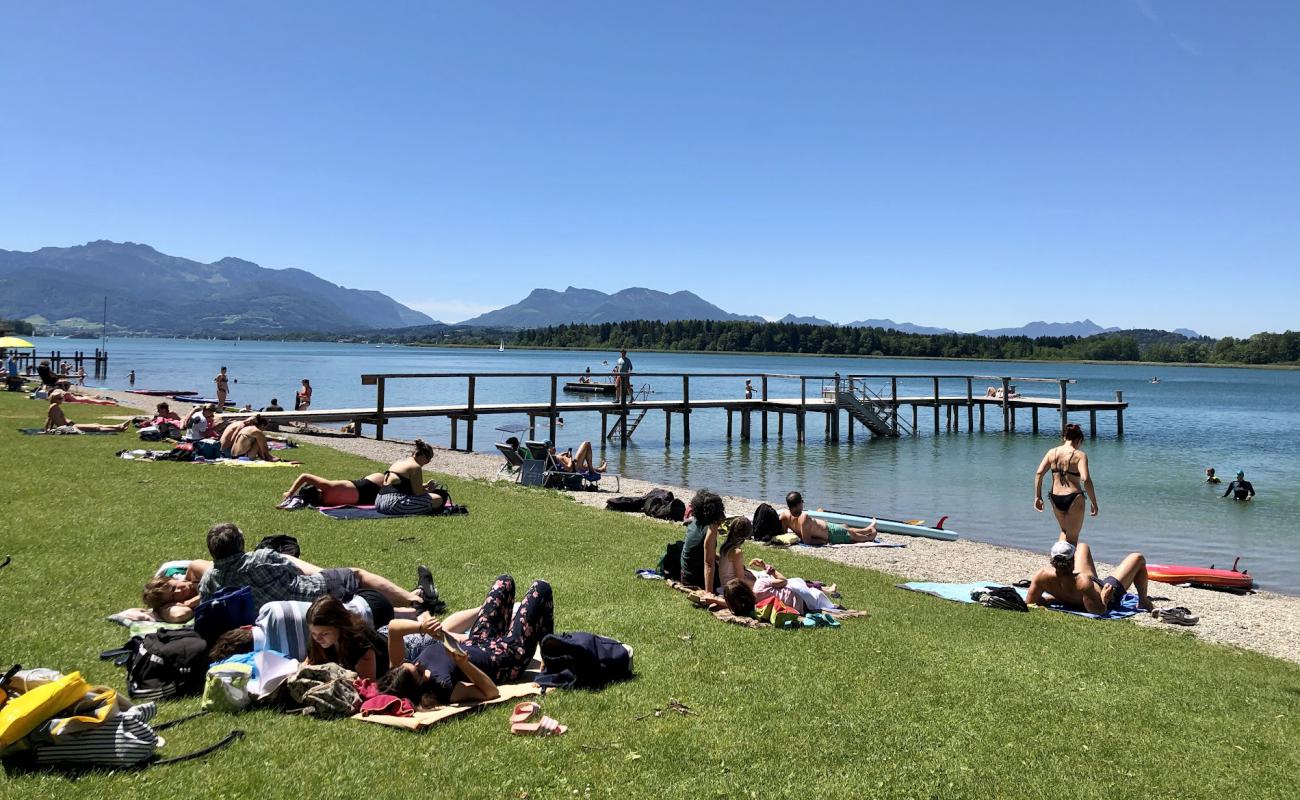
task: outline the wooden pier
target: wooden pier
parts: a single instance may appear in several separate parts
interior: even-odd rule
[[[826,443],[837,444],[841,441],[841,422],[846,421],[846,439],[853,442],[857,424],[876,437],[919,435],[921,409],[932,409],[934,433],[961,430],[964,410],[966,432],[985,431],[988,412],[1001,416],[1001,431],[1009,432],[1017,429],[1017,412],[1029,411],[1032,433],[1040,432],[1040,411],[1055,412],[1060,421],[1049,432],[1058,436],[1072,413],[1089,415],[1089,434],[1097,436],[1097,412],[1114,412],[1118,436],[1123,436],[1123,414],[1127,404],[1118,390],[1113,401],[1069,399],[1068,388],[1074,380],[967,375],[800,375],[756,373],[634,373],[628,382],[651,381],[662,390],[680,384],[681,398],[655,399],[647,394],[636,400],[564,400],[560,391],[565,380],[578,376],[561,373],[424,373],[361,375],[362,384],[376,387],[375,405],[366,407],[261,413],[276,422],[350,422],[359,436],[363,425],[374,425],[376,439],[382,440],[388,420],[445,417],[451,421],[450,448],[461,449],[460,428],[464,429],[463,450],[474,450],[475,423],[481,416],[520,415],[528,417],[530,438],[536,439],[539,420],[548,423],[550,440],[555,441],[558,418],[583,412],[600,414],[602,441],[617,440],[622,448],[649,412],[665,413],[664,444],[671,442],[674,415],[678,415],[681,441],[689,445],[692,413],[717,410],[725,412],[727,438],[732,438],[738,420],[740,439],[751,439],[756,416],[761,440],[767,442],[774,415],[776,436],[784,438],[787,416],[791,421],[797,442],[805,442],[809,414],[823,414]],[[463,403],[392,407],[385,402],[389,382],[403,380],[464,380],[467,392]],[[479,402],[478,389],[482,380],[524,378],[549,380],[549,397],[537,402]],[[691,379],[699,380],[749,379],[755,383],[752,397],[692,397]],[[1057,396],[1024,396],[1015,390],[1022,383],[1056,384]],[[899,396],[899,381],[915,382],[930,381],[933,393]],[[780,397],[768,392],[771,382],[799,383],[799,396]],[[994,381],[977,394],[975,384]],[[965,392],[951,393],[954,382]],[[910,423],[901,411],[910,407]]]
[[[91,353],[83,351],[75,351],[68,353],[60,351],[51,351],[46,355],[41,355],[32,350],[13,348],[10,354],[16,361],[20,369],[27,375],[35,375],[37,366],[43,361],[49,361],[53,371],[57,373],[61,362],[67,362],[74,372],[85,369],[88,364],[91,368],[87,373],[88,377],[103,378],[107,376],[108,364],[108,351],[97,348]]]

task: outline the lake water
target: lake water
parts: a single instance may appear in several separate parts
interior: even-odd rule
[[[1113,413],[1099,413],[1099,437],[1084,444],[1090,456],[1102,514],[1087,520],[1083,534],[1101,558],[1114,562],[1132,549],[1144,551],[1153,562],[1228,566],[1237,555],[1263,587],[1300,595],[1300,371],[1177,367],[656,353],[632,354],[640,372],[894,373],[902,375],[969,374],[1075,378],[1070,397],[1112,399],[1118,389],[1129,403],[1123,440],[1115,436]],[[690,448],[680,443],[680,417],[674,420],[673,444],[663,446],[663,413],[648,415],[625,452],[609,446],[604,453],[626,476],[778,501],[793,487],[803,491],[810,505],[895,518],[950,518],[946,526],[972,539],[1044,550],[1054,538],[1054,518],[1032,510],[1032,475],[1044,451],[1054,444],[1055,412],[1042,413],[1042,435],[1030,434],[1027,410],[1021,413],[1018,431],[1002,434],[999,414],[991,409],[986,433],[962,432],[933,434],[932,416],[922,409],[919,437],[873,441],[859,428],[856,443],[826,446],[819,415],[810,415],[805,446],[794,443],[792,418],[787,418],[785,441],[778,440],[773,416],[768,443],[759,442],[757,416],[751,442],[726,440],[723,411],[693,413]],[[260,407],[276,397],[289,409],[300,378],[311,378],[317,408],[374,406],[374,388],[360,385],[360,373],[607,371],[617,354],[559,351],[445,349],[316,343],[234,342],[145,339],[109,339],[112,369],[105,385],[125,389],[128,369],[137,370],[136,388],[183,388],[213,394],[212,378],[221,364],[230,368],[232,400]],[[464,403],[465,381],[410,380],[389,383],[387,405]],[[480,379],[476,402],[544,401],[550,393],[545,379]],[[1202,481],[1206,466],[1215,466],[1227,482],[1239,467],[1260,493],[1252,503],[1235,503]],[[557,438],[561,448],[599,438],[599,414],[568,414]],[[446,420],[394,420],[391,436],[449,443]],[[744,379],[691,379],[692,398],[742,397]],[[521,418],[480,417],[475,448],[491,452],[497,424],[526,422]],[[38,339],[40,352],[94,348],[99,342]],[[646,379],[660,398],[680,397],[680,379]],[[772,382],[770,395],[798,397],[798,382]],[[1055,384],[1020,383],[1022,393],[1055,396]],[[926,394],[930,381],[903,381],[899,394]],[[943,392],[964,393],[964,382],[952,381]],[[1086,413],[1073,417],[1087,429]]]

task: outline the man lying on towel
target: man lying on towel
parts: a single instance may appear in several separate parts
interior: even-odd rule
[[[1058,604],[1072,609],[1100,615],[1119,609],[1128,588],[1132,586],[1139,598],[1139,608],[1150,611],[1153,607],[1147,593],[1148,579],[1145,556],[1138,552],[1130,553],[1116,569],[1114,575],[1099,580],[1088,543],[1080,542],[1077,547],[1065,541],[1059,541],[1053,545],[1050,555],[1051,566],[1043,569],[1033,576],[1026,598],[1026,603],[1042,605]]]
[[[780,512],[779,516],[782,526],[782,533],[788,530],[798,535],[802,543],[810,545],[840,544],[859,543],[873,541],[877,535],[874,522],[866,528],[852,528],[838,523],[829,523],[804,513],[804,500],[799,492],[792,491],[786,496],[787,510]]]

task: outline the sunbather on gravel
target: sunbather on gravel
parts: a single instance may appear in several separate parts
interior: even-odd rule
[[[804,544],[815,545],[858,543],[872,541],[876,538],[876,528],[874,523],[864,528],[854,528],[836,523],[829,523],[805,513],[803,496],[798,492],[793,490],[786,496],[787,510],[780,512],[780,520],[783,526],[782,531],[788,530],[796,533]]]
[[[1074,609],[1100,615],[1120,608],[1127,589],[1131,586],[1139,596],[1139,608],[1150,611],[1153,607],[1147,593],[1148,579],[1145,557],[1140,553],[1131,553],[1116,567],[1114,575],[1099,580],[1089,545],[1083,541],[1076,546],[1062,540],[1053,545],[1050,555],[1051,566],[1043,569],[1033,576],[1026,599],[1027,603],[1045,605],[1055,603]]]

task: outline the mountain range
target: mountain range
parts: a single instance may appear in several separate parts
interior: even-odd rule
[[[238,334],[349,331],[436,323],[431,317],[407,307],[380,292],[343,288],[300,269],[270,269],[230,256],[209,264],[164,254],[147,245],[103,240],[72,247],[48,247],[30,252],[0,250],[0,318],[27,319],[38,326],[66,330],[99,328],[106,297],[110,315],[109,329],[160,334]]]

